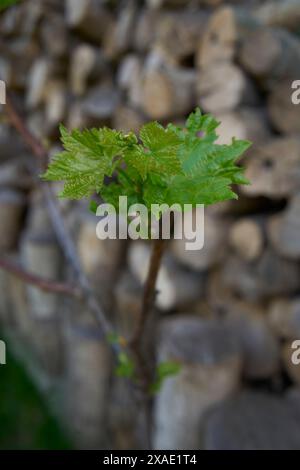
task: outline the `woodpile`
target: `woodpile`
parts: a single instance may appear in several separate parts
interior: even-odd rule
[[[227,326],[213,322],[206,322],[198,318],[185,314],[163,322],[158,349],[159,361],[173,360],[179,362],[181,369],[179,374],[165,382],[156,402],[155,417],[154,448],[163,449],[190,449],[194,448],[199,439],[198,430],[205,414],[213,405],[233,394],[238,388],[241,363],[241,357],[239,347]]]
[[[109,389],[109,382],[111,370],[111,358],[109,349],[95,324],[90,323],[87,312],[80,311],[74,322],[74,314],[70,324],[68,320],[65,325],[66,369],[66,386],[64,398],[64,408],[66,413],[67,425],[76,444],[79,448],[87,448],[91,449],[100,446],[104,449],[107,444],[107,428],[103,425],[98,425],[107,421],[107,404]]]
[[[229,239],[231,245],[234,250],[240,257],[246,261],[253,261],[261,256],[264,244],[264,240],[263,231],[259,224],[253,218],[249,218],[245,217],[233,223],[230,230]]]
[[[3,189],[0,193],[0,214],[1,222],[5,228],[5,231],[2,231],[0,237],[0,251],[2,252],[16,247],[16,245],[22,224],[22,214],[25,206],[22,193],[16,190],[10,189]]]
[[[299,426],[294,422],[291,410],[300,410],[299,397],[289,399],[289,393],[300,384],[300,367],[292,363],[292,341],[300,338],[300,106],[292,103],[292,82],[300,79],[300,0],[278,0],[155,0],[116,2],[92,0],[38,1],[28,0],[4,11],[0,17],[0,78],[15,95],[31,130],[45,142],[53,154],[60,149],[58,128],[60,121],[70,128],[110,126],[118,129],[137,131],[148,120],[179,123],[198,105],[206,112],[212,112],[221,123],[218,132],[218,144],[229,144],[234,136],[254,142],[242,161],[251,184],[238,189],[239,199],[205,209],[203,249],[186,251],[187,238],[167,241],[167,250],[157,282],[157,295],[147,341],[156,341],[156,362],[175,361],[181,365],[179,374],[166,380],[154,400],[153,441],[155,448],[176,449],[209,448],[300,448],[292,436],[292,431],[299,434]],[[14,278],[11,273],[0,270],[0,328],[15,332],[37,359],[37,369],[48,377],[53,387],[63,391],[61,419],[69,423],[72,437],[79,448],[133,448],[146,446],[139,432],[139,407],[134,403],[130,386],[114,376],[114,365],[104,339],[79,302],[75,305],[56,293],[47,293]],[[29,272],[58,281],[69,277],[42,198],[30,174],[33,161],[17,135],[1,116],[0,131],[0,253],[12,259],[19,259]],[[98,240],[96,236],[97,217],[89,213],[87,202],[60,202],[59,206],[74,238],[82,266],[103,306],[123,338],[128,339],[138,319],[150,250],[146,241]],[[243,428],[251,438],[243,440]],[[53,185],[56,194],[61,185]]]
[[[233,450],[237,449],[244,450],[262,450],[266,449],[273,450],[277,450],[298,449],[299,447],[296,436],[299,431],[299,396],[285,396],[281,399],[268,393],[263,392],[243,391],[233,398],[231,398],[211,412],[202,430],[204,436],[203,448],[210,450]],[[249,430],[247,434],[244,433],[245,429]],[[281,431],[277,432],[279,428]]]

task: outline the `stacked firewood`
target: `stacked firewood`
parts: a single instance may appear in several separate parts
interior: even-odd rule
[[[292,82],[300,78],[300,0],[235,1],[211,0],[129,0],[120,2],[105,0],[29,0],[3,12],[0,17],[0,77],[23,105],[29,127],[54,153],[59,149],[58,126],[62,121],[69,128],[106,125],[125,130],[137,130],[148,120],[181,122],[197,105],[220,120],[219,143],[227,144],[234,137],[251,140],[254,144],[245,157],[246,173],[252,184],[240,189],[239,200],[205,209],[205,240],[203,250],[185,251],[185,240],[170,241],[160,274],[155,308],[159,331],[153,330],[153,337],[157,338],[157,360],[175,360],[181,363],[181,373],[166,381],[155,400],[153,441],[156,448],[300,448],[295,436],[300,430],[291,410],[300,414],[300,366],[293,365],[291,343],[300,336],[300,107],[292,103]],[[52,403],[52,391],[57,388],[59,397],[55,410],[70,429],[78,447],[134,448],[145,445],[136,435],[139,424],[138,408],[126,383],[114,376],[111,356],[93,321],[81,306],[23,283],[4,271],[0,271],[0,321],[22,358],[32,365],[32,354],[36,358],[34,375]],[[58,280],[68,276],[42,199],[30,174],[32,163],[30,155],[4,118],[0,126],[0,215],[1,219],[0,250],[13,258],[19,255],[28,270],[47,278]],[[96,218],[89,214],[85,203],[64,202],[60,205],[77,245],[82,264],[103,304],[123,336],[128,338],[139,314],[143,284],[149,258],[149,243],[112,240],[100,241],[96,238]],[[248,427],[244,439],[239,428]]]

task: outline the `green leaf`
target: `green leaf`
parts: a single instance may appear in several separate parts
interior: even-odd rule
[[[167,377],[172,375],[176,375],[180,372],[181,368],[180,364],[177,362],[165,361],[167,362],[162,362],[158,365],[157,370],[157,374],[159,378],[163,379]]]
[[[117,210],[119,202],[119,196],[127,196],[127,201],[128,207],[133,204],[143,202],[140,195],[136,185],[134,183],[130,183],[123,178],[122,178],[119,173],[118,178],[118,182],[114,182],[106,186],[103,186],[101,193],[102,196],[106,202],[112,204]]]
[[[191,134],[195,134],[199,132],[203,132],[208,135],[212,135],[216,138],[217,137],[214,131],[218,127],[220,123],[216,121],[214,117],[209,114],[203,115],[198,107],[194,112],[189,115],[186,122],[186,128]]]
[[[194,206],[198,204],[210,205],[218,202],[237,198],[237,196],[230,188],[231,181],[229,178],[213,176],[214,177],[210,177],[206,176],[199,176],[187,178],[180,176],[174,178],[170,186],[166,196],[166,200],[169,205],[175,204],[176,203],[182,206],[186,204],[191,204]]]
[[[125,352],[121,352],[118,356],[118,364],[115,371],[117,376],[122,377],[129,378],[133,378],[135,370],[135,367],[133,362],[130,358]]]
[[[116,333],[112,332],[107,335],[107,341],[111,344],[119,344],[120,342],[120,335],[119,335]]]
[[[157,122],[152,122],[143,126],[140,132],[140,137],[146,150],[146,154],[148,158],[148,167],[150,171],[160,173],[160,172],[172,174],[176,174],[181,172],[181,165],[178,156],[178,150],[181,143],[181,140],[173,130],[168,128],[166,129]]]
[[[166,199],[166,195],[168,190],[168,185],[166,182],[160,181],[153,175],[149,175],[143,186],[143,198],[148,208],[153,204],[161,204],[165,203]]]
[[[90,200],[89,208],[90,212],[93,212],[91,213],[96,214],[97,210],[99,204],[94,200]]]
[[[180,372],[181,368],[180,364],[178,362],[166,361],[167,362],[162,362],[157,366],[156,373],[156,378],[155,382],[151,385],[151,393],[157,393],[161,388],[165,379],[172,376],[176,375]]]
[[[95,191],[100,192],[102,188],[105,175],[111,176],[117,163],[115,157],[122,154],[125,145],[123,135],[116,131],[107,128],[86,130],[82,131],[74,130],[70,133],[61,125],[61,139],[65,150],[54,157],[47,171],[43,176],[44,179],[51,181],[65,181],[64,191],[59,196],[75,199],[87,197],[94,193]]]
[[[59,180],[65,183],[61,196],[76,199],[90,196],[95,192],[100,193],[104,200],[112,204],[118,209],[119,196],[128,196],[128,205],[135,203],[143,203],[151,210],[151,204],[190,204],[194,206],[198,204],[208,205],[237,197],[231,185],[250,183],[244,176],[244,168],[236,164],[237,160],[251,146],[249,141],[233,139],[230,145],[218,145],[216,131],[219,124],[211,115],[202,114],[198,107],[187,119],[185,127],[170,124],[165,128],[157,122],[151,122],[143,126],[140,132],[140,140],[132,133],[127,134],[106,128],[67,132],[61,125],[61,133],[64,150],[53,158],[49,165],[48,171],[43,175],[44,179],[55,181]],[[108,184],[104,185],[104,176],[111,177]],[[159,210],[156,216],[160,216]]]

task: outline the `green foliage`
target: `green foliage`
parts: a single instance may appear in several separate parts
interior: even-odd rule
[[[121,342],[120,334],[119,336],[118,334],[114,332],[107,334],[107,339],[110,344],[120,344]]]
[[[97,202],[95,200],[91,199],[90,202],[89,208],[90,212],[93,212],[91,213],[96,214],[98,206]]]
[[[157,366],[156,373],[156,379],[154,383],[152,384],[150,392],[152,393],[156,393],[160,390],[165,379],[172,376],[176,375],[180,372],[181,368],[179,364],[175,362],[167,361],[161,363]]]
[[[21,0],[0,0],[0,12],[6,8],[15,4],[19,2]]]
[[[237,197],[231,186],[235,184],[247,184],[243,168],[236,164],[237,159],[249,148],[251,142],[233,139],[230,145],[216,145],[217,136],[216,131],[219,124],[211,115],[203,115],[198,107],[187,119],[185,127],[177,127],[170,123],[165,129],[157,122],[150,122],[141,128],[139,139],[132,133],[127,134],[106,128],[69,132],[61,125],[61,135],[64,151],[54,157],[43,177],[48,180],[65,182],[64,189],[60,196],[75,199],[89,197],[95,192],[100,193],[104,200],[117,206],[119,195],[127,196],[130,204],[137,202],[145,204],[150,209],[151,204],[193,204],[202,204],[207,205]],[[104,186],[104,176],[114,176],[116,180]]]
[[[133,378],[134,376],[135,368],[134,363],[130,357],[124,352],[120,352],[118,356],[118,363],[115,372],[117,376],[122,377],[129,378]]]
[[[115,371],[116,375],[120,377],[130,378],[134,378],[135,369],[134,362],[125,351],[121,349],[117,356],[117,365]],[[117,345],[123,348],[127,343],[125,338],[114,332],[111,332],[107,337],[108,342],[113,345]]]

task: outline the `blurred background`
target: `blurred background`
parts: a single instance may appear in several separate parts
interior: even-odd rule
[[[60,148],[58,126],[62,121],[69,129],[107,125],[119,129],[136,131],[148,120],[180,123],[197,106],[220,119],[219,143],[230,143],[233,136],[254,142],[243,161],[251,185],[239,189],[239,200],[220,204],[205,210],[205,247],[195,253],[184,249],[185,240],[169,241],[159,280],[155,312],[158,325],[149,330],[149,340],[155,343],[157,359],[180,361],[181,373],[166,380],[154,401],[152,438],[155,449],[300,449],[300,366],[292,363],[292,342],[300,337],[300,105],[292,104],[292,82],[300,79],[300,0],[232,0],[123,0],[25,0],[0,11],[0,79],[5,82],[32,132],[54,153]],[[115,375],[111,355],[88,311],[81,304],[57,294],[43,292],[0,269],[0,337],[7,345],[7,365],[0,365],[0,449],[57,449],[80,448],[134,449],[146,447],[140,427],[139,405],[134,401],[130,384]],[[37,275],[62,281],[70,274],[56,239],[39,186],[32,176],[35,160],[7,119],[3,104],[0,117],[0,257],[5,256]],[[88,210],[88,202],[59,201],[65,222],[73,235],[84,270],[90,278],[101,301],[119,331],[127,338],[139,315],[144,269],[149,257],[148,243],[113,240],[98,241],[95,234],[96,218]]]

